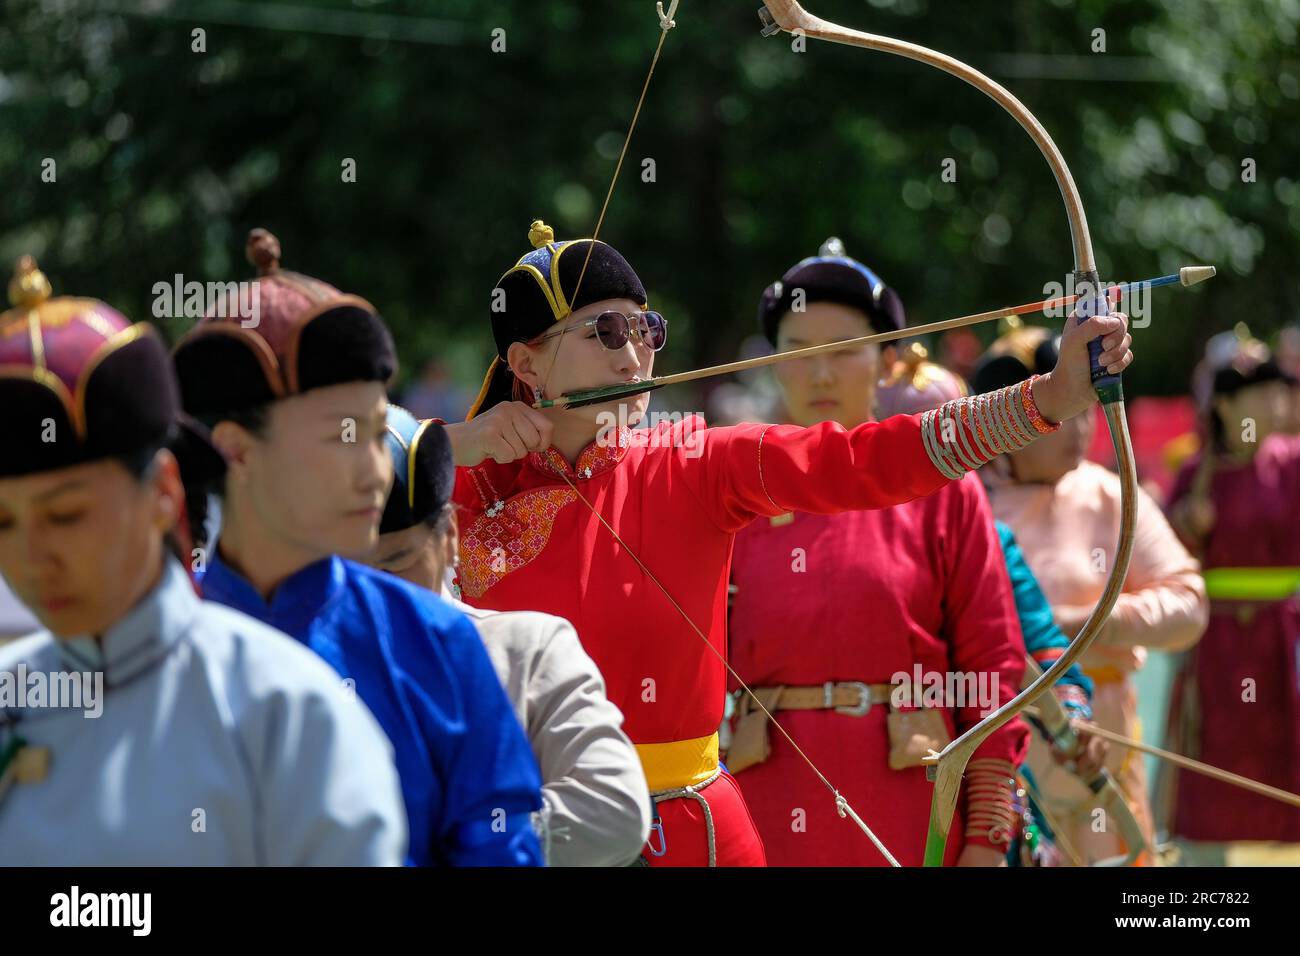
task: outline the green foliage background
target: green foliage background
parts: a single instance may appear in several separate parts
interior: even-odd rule
[[[653,3],[642,0],[404,0],[138,0],[0,0],[0,259],[34,252],[60,291],[96,295],[147,319],[156,281],[244,279],[243,236],[259,224],[280,236],[286,264],[373,300],[394,326],[407,375],[435,350],[451,359],[463,383],[476,386],[490,353],[487,298],[499,274],[526,250],[528,221],[544,217],[561,237],[590,234],[659,31]],[[655,304],[673,319],[674,341],[658,372],[729,360],[750,331],[759,289],[834,233],[902,294],[913,324],[1032,299],[1071,269],[1068,226],[1047,165],[1014,121],[977,91],[918,63],[813,41],[796,53],[788,37],[760,38],[754,0],[683,0],[602,233],[635,263]],[[966,60],[1012,88],[1058,139],[1084,194],[1105,279],[1158,275],[1196,261],[1217,264],[1221,278],[1193,293],[1159,293],[1150,327],[1138,332],[1139,365],[1129,374],[1131,394],[1182,392],[1206,336],[1244,320],[1261,336],[1300,316],[1300,59],[1296,55],[1300,0],[807,0],[806,7],[829,20],[927,44]],[[342,183],[341,161],[356,159],[358,182]],[[41,182],[44,158],[57,160],[57,183]],[[944,159],[957,160],[957,183],[940,181]],[[656,160],[656,182],[641,181],[642,158]],[[206,53],[191,51],[193,29],[206,30]],[[494,29],[505,30],[506,52],[491,51]],[[1242,182],[1245,161],[1254,160],[1257,182]],[[1095,31],[1105,30],[1106,52],[1094,52]]]

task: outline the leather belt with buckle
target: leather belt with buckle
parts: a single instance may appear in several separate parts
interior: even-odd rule
[[[867,684],[859,681],[839,682],[828,682],[821,685],[796,687],[788,686],[781,688],[775,704],[775,710],[812,710],[831,709],[848,716],[860,717],[869,713],[873,705],[887,703],[893,690],[892,684]],[[773,693],[777,688],[754,688],[755,692],[763,697],[764,692]]]

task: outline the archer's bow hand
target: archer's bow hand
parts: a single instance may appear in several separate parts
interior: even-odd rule
[[[1116,312],[1105,315],[1096,315],[1079,324],[1074,313],[1068,318],[1062,335],[1057,363],[1053,370],[1035,381],[1033,391],[1034,399],[1042,415],[1051,422],[1063,422],[1089,409],[1098,400],[1092,384],[1088,342],[1101,336],[1103,349],[1100,359],[1102,367],[1112,374],[1119,374],[1132,363],[1134,357],[1131,350],[1132,338],[1128,331],[1128,316]]]
[[[1075,773],[1084,780],[1091,780],[1102,768],[1109,753],[1109,745],[1104,739],[1090,735],[1078,735],[1076,745],[1071,751],[1053,743],[1050,747],[1051,754],[1056,763]]]
[[[473,467],[490,458],[501,465],[523,458],[533,451],[544,451],[551,446],[553,435],[553,424],[546,415],[521,402],[504,402],[466,422],[446,426],[446,431],[452,446],[456,466]]]

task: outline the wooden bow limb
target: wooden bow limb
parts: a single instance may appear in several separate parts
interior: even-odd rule
[[[977,324],[1016,315],[1032,314],[1072,304],[1079,299],[1080,295],[1069,295],[934,322],[815,346],[808,347],[640,381],[577,391],[551,399],[534,402],[533,408],[576,408],[640,394],[670,385],[769,366],[783,362]],[[1214,267],[1189,266],[1172,275],[1111,286],[1106,289],[1107,295],[1120,294],[1133,289],[1154,287],[1178,283],[1186,287],[1208,279],[1216,273]]]
[[[1099,737],[1114,743],[1167,761],[1179,767],[1296,807],[1300,807],[1300,795],[1233,773],[1173,752],[1144,743],[1095,725],[1081,722],[1072,722],[1073,729],[1078,733]]]
[[[1082,655],[1096,638],[1119,596],[1131,557],[1136,513],[1134,505],[1136,483],[1132,448],[1124,415],[1124,406],[1121,398],[1103,406],[1113,439],[1121,481],[1121,516],[1120,539],[1110,577],[1093,612],[1063,655],[1045,672],[1013,699],[951,742],[939,753],[932,752],[926,759],[932,766],[927,770],[935,784],[932,800],[925,861],[926,866],[942,866],[944,851],[965,768],[975,751],[986,739],[1049,691],[1051,687]]]
[[[680,0],[671,0],[669,8],[666,13],[661,0],[656,5],[657,12],[659,19],[661,31],[666,33],[677,25],[674,19]]]
[[[1090,776],[1077,775],[1079,780],[1096,796],[1115,822],[1126,850],[1125,855],[1098,860],[1096,866],[1128,866],[1134,864],[1148,845],[1140,824],[1111,773],[1103,767]],[[1040,696],[1038,705],[1025,711],[1026,716],[1033,718],[1051,742],[1067,755],[1077,752],[1080,742],[1064,705],[1051,692]],[[1036,661],[1026,655],[1026,675],[1035,678],[1041,677],[1043,671]],[[1079,854],[1075,851],[1072,856],[1079,859]],[[1045,805],[1040,801],[1040,810]]]
[[[1136,509],[1136,474],[1125,414],[1121,378],[1100,367],[1101,341],[1089,342],[1093,385],[1103,405],[1113,441],[1121,485],[1121,516],[1119,540],[1108,581],[1092,614],[1061,657],[1025,690],[930,757],[930,776],[935,781],[925,855],[926,866],[941,866],[964,771],[975,750],[989,737],[1044,694],[1097,638],[1121,591],[1131,557]],[[1044,155],[1060,190],[1070,228],[1075,267],[1074,282],[1081,291],[1078,321],[1107,312],[1107,302],[1100,283],[1086,215],[1078,188],[1059,148],[1029,109],[1001,85],[974,68],[950,56],[910,42],[853,30],[814,17],[793,0],[771,0],[758,12],[766,34],[782,30],[819,39],[894,54],[921,62],[960,78],[997,102],[1019,123]]]

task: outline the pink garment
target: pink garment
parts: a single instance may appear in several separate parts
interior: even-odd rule
[[[982,470],[995,517],[1010,526],[1052,607],[1058,623],[1072,639],[1101,594],[1113,564],[1120,523],[1120,482],[1117,474],[1086,460],[1054,484],[1018,484],[987,469]],[[1187,552],[1150,496],[1139,488],[1134,550],[1123,591],[1100,637],[1083,659],[1084,668],[1135,671],[1145,663],[1146,646],[1173,652],[1190,647],[1199,639],[1207,624],[1208,604],[1198,562]]]
[[[1208,620],[1208,603],[1198,562],[1187,552],[1150,496],[1140,489],[1133,553],[1123,590],[1100,636],[1081,660],[1087,674],[1095,680],[1094,719],[1099,726],[1138,739],[1137,694],[1127,676],[1145,664],[1147,645],[1171,652],[1186,649],[1199,640]],[[995,517],[1010,526],[1052,607],[1055,620],[1073,640],[1107,584],[1118,542],[1121,510],[1120,480],[1114,472],[1086,460],[1054,484],[1017,483],[988,467],[982,470]],[[1126,748],[1111,746],[1107,762],[1151,845],[1154,839],[1152,817],[1142,760]],[[1089,804],[1083,803],[1068,824],[1075,847],[1091,862],[1120,852],[1116,833],[1093,831]],[[1047,780],[1042,789],[1049,800],[1074,802],[1067,783],[1058,788]]]

